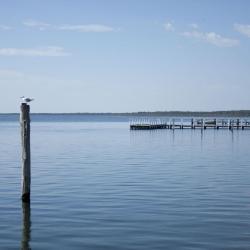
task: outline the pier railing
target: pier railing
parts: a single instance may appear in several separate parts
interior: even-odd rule
[[[139,119],[134,119],[130,121],[130,130],[141,130],[164,129],[211,129],[209,128],[216,129],[242,129],[242,130],[246,129],[250,129],[250,118],[212,118],[156,118],[137,118]]]

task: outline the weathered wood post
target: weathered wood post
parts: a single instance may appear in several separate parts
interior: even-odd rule
[[[242,129],[243,131],[245,127],[244,126],[244,119],[242,122]]]
[[[206,119],[203,119],[203,129],[206,129],[207,128],[206,123]]]
[[[22,206],[23,217],[22,220],[23,225],[22,228],[22,235],[21,246],[21,250],[26,250],[31,249],[29,244],[30,240],[31,228],[30,211],[30,203],[24,202],[23,201]]]
[[[30,107],[27,103],[22,103],[21,106],[20,120],[21,126],[21,134],[22,154],[22,197],[21,197],[23,202],[29,202],[30,200],[30,193],[31,173],[31,169],[30,148],[30,114],[29,116],[30,111]]]
[[[240,119],[237,119],[237,129],[239,129],[240,125]]]

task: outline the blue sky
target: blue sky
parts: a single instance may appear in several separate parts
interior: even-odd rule
[[[19,97],[23,95],[34,97],[35,101],[32,105],[32,112],[119,112],[169,110],[215,110],[250,109],[250,6],[250,1],[237,0],[233,1],[191,0],[180,1],[156,0],[93,0],[89,1],[81,0],[64,1],[60,0],[20,0],[2,1],[0,8],[0,84],[2,96],[0,100],[0,112],[19,112]]]

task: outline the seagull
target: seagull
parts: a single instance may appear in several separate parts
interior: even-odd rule
[[[30,98],[23,96],[19,98],[23,99],[22,100],[22,103],[26,103],[30,102],[34,100],[33,98]]]

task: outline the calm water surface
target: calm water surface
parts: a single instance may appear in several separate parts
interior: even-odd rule
[[[22,206],[20,199],[20,134],[18,122],[6,119],[0,123],[0,249],[98,249],[102,250],[137,249],[149,250],[162,249],[250,249],[250,131],[206,130],[202,134],[201,130],[187,130],[129,131],[129,123],[112,118],[112,123],[107,119],[100,121],[58,121],[48,120],[32,122],[32,194],[30,206]]]

